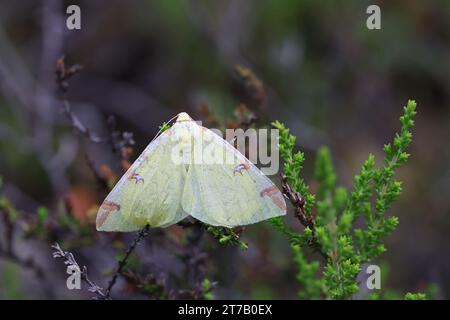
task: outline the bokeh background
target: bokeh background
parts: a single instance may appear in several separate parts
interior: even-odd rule
[[[109,136],[108,117],[115,116],[117,130],[132,132],[136,142],[129,160],[133,160],[158,131],[158,125],[184,110],[196,119],[223,123],[235,119],[235,110],[241,103],[258,116],[257,126],[265,126],[277,119],[286,123],[298,138],[298,147],[306,152],[305,178],[311,180],[315,150],[322,145],[330,146],[341,185],[351,187],[353,178],[370,151],[381,163],[383,144],[389,142],[399,126],[398,118],[407,99],[414,99],[419,103],[410,160],[397,174],[404,183],[404,192],[391,211],[400,217],[400,226],[387,240],[387,251],[378,262],[384,269],[383,287],[390,290],[393,297],[409,291],[426,290],[432,285],[435,298],[449,298],[450,291],[450,2],[446,0],[346,1],[289,0],[275,1],[262,0],[196,1],[168,0],[138,1],[101,0],[97,1],[4,1],[0,3],[0,174],[3,179],[2,194],[24,218],[18,221],[13,235],[15,252],[22,259],[32,259],[43,271],[45,277],[37,276],[34,268],[0,255],[0,298],[85,298],[91,295],[85,291],[70,292],[65,287],[65,272],[62,262],[52,259],[50,245],[55,239],[74,252],[82,264],[89,266],[91,278],[105,285],[117,255],[133,235],[100,235],[93,232],[95,208],[107,193],[99,187],[93,171],[108,176],[120,175],[123,166],[109,144],[96,144],[76,134],[64,113],[55,82],[55,61],[65,54],[67,64],[81,63],[85,68],[71,79],[67,96],[77,117],[93,132],[101,136]],[[196,248],[178,245],[184,230],[154,230],[138,251],[144,271],[176,288],[188,288],[193,266],[218,283],[214,293],[217,298],[296,298],[295,268],[287,240],[264,223],[248,227],[242,237],[249,245],[248,251],[220,245],[205,234]],[[66,6],[75,3],[81,6],[82,30],[66,29]],[[369,4],[379,4],[382,15],[382,30],[368,30],[366,9]],[[264,89],[251,87],[235,71],[236,64],[248,67],[264,83]],[[62,212],[82,227],[53,228],[52,221]],[[35,221],[39,213],[48,217],[42,230],[33,234],[27,221]],[[117,296],[140,297],[120,281]],[[0,224],[2,240],[8,229],[4,220]]]

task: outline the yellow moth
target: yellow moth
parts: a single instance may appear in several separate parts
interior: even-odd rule
[[[269,178],[234,147],[214,132],[198,124],[186,113],[180,113],[172,126],[152,141],[122,177],[100,206],[96,220],[96,226],[98,231],[133,231],[141,229],[148,224],[151,227],[166,227],[176,223],[189,215],[208,225],[230,227],[250,224],[286,214],[286,204],[282,194]],[[200,149],[204,153],[195,153]]]

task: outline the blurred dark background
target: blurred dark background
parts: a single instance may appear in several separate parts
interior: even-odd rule
[[[431,283],[437,285],[436,298],[448,298],[450,294],[450,117],[450,2],[446,0],[348,1],[308,1],[294,0],[272,1],[193,1],[171,0],[137,1],[80,1],[82,30],[66,29],[66,8],[73,1],[0,1],[0,173],[4,181],[3,193],[20,211],[33,212],[42,205],[54,212],[69,201],[72,215],[92,227],[92,209],[106,194],[98,190],[90,166],[98,168],[105,164],[120,176],[120,164],[108,145],[92,143],[76,136],[63,112],[55,81],[55,61],[64,54],[68,64],[81,63],[85,68],[70,80],[68,95],[74,112],[87,127],[100,136],[108,135],[107,117],[113,114],[120,130],[133,132],[136,143],[131,161],[155,135],[160,124],[183,110],[200,120],[205,120],[204,106],[222,122],[234,117],[233,112],[242,102],[259,117],[258,127],[277,119],[284,122],[298,138],[298,146],[306,152],[305,178],[311,179],[315,152],[320,145],[328,145],[332,152],[341,184],[350,188],[356,174],[369,152],[374,153],[381,165],[383,143],[388,143],[399,126],[398,118],[408,98],[418,101],[418,112],[409,162],[399,171],[398,178],[404,181],[404,192],[391,211],[400,217],[400,226],[387,241],[387,253],[378,261],[390,269],[383,286],[399,293],[426,289]],[[208,276],[219,283],[215,296],[225,298],[296,298],[295,270],[287,241],[264,224],[249,227],[244,237],[250,248],[246,251],[228,247],[217,250],[211,243],[204,246],[209,258]],[[45,292],[30,270],[0,258],[0,298],[47,298]],[[48,244],[31,239],[17,239],[16,249],[24,257],[31,257],[55,275],[53,298],[86,297],[65,290],[63,266],[52,259]],[[107,238],[100,238],[96,243],[78,244],[79,254],[98,280],[114,255]],[[165,231],[156,231],[149,250],[140,252],[158,270],[170,267],[175,275],[185,272],[173,259],[170,248],[164,247]],[[249,90],[233,70],[236,63],[248,67],[264,84],[264,93]],[[382,30],[368,30],[366,9],[371,3],[381,6]]]

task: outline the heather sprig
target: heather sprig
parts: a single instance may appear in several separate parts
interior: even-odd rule
[[[312,194],[308,185],[301,176],[305,158],[303,151],[294,151],[296,139],[285,125],[277,121],[272,124],[279,132],[279,150],[284,163],[281,176],[285,178],[283,190],[299,212],[299,205],[308,218],[300,220],[304,226],[303,232],[298,234],[285,224],[282,218],[271,219],[272,226],[286,236],[292,245],[294,260],[298,268],[297,279],[303,289],[299,294],[299,298],[312,298],[325,297],[331,299],[346,299],[359,291],[357,277],[361,270],[361,263],[372,262],[386,250],[383,242],[384,238],[394,231],[398,224],[398,216],[386,216],[386,212],[400,195],[402,190],[401,182],[394,178],[396,170],[407,161],[409,155],[406,151],[412,140],[411,130],[414,124],[413,118],[416,114],[416,101],[409,100],[400,119],[401,126],[399,132],[395,134],[393,142],[386,144],[383,149],[385,155],[382,168],[376,167],[374,154],[370,154],[363,164],[359,173],[355,175],[352,191],[348,192],[344,187],[338,185],[338,178],[334,169],[330,150],[326,147],[320,148],[317,153],[315,164],[314,176],[317,183],[316,194]],[[321,253],[324,261],[307,261],[304,251],[310,248]],[[423,294],[406,294],[405,299],[424,298]],[[364,227],[354,227],[357,220],[361,220]]]

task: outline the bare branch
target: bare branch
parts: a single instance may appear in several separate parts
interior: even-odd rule
[[[109,137],[102,137],[94,133],[80,121],[80,120],[73,112],[72,107],[67,97],[67,92],[69,88],[68,80],[84,68],[79,63],[66,68],[64,56],[57,60],[56,65],[56,82],[59,90],[63,98],[62,103],[62,111],[69,120],[73,129],[78,133],[85,137],[90,141],[94,143],[111,143],[113,151],[119,155],[123,167],[125,167],[125,172],[128,167],[128,157],[130,156],[131,152],[129,147],[134,145],[135,143],[132,132],[122,132],[116,129],[116,123],[114,117],[110,116],[108,119],[108,125],[111,133]]]
[[[96,134],[91,132],[79,119],[73,112],[71,105],[68,100],[66,96],[69,86],[68,79],[84,68],[80,65],[76,64],[66,68],[64,56],[57,60],[56,65],[56,82],[60,91],[63,96],[63,112],[70,121],[72,126],[75,130],[77,132],[83,135],[91,141],[95,143],[103,143],[109,140],[101,137]]]
[[[70,266],[74,266],[80,271],[81,279],[87,283],[89,287],[88,286],[88,291],[96,294],[96,299],[110,299],[110,297],[103,293],[103,289],[94,282],[89,279],[86,265],[81,268],[80,267],[75,259],[73,254],[71,252],[62,250],[58,243],[56,243],[50,247],[56,250],[52,253],[53,258],[61,258],[65,259],[64,264]]]
[[[290,201],[294,207],[296,211],[296,216],[299,220],[303,226],[308,227],[312,230],[314,230],[314,219],[313,215],[307,215],[304,208],[305,204],[305,200],[304,199],[299,192],[294,192],[288,182],[287,176],[281,173],[282,182],[282,186],[283,192]]]
[[[137,235],[125,254],[124,258],[123,259],[119,261],[117,270],[110,281],[106,291],[106,299],[110,299],[111,297],[111,291],[116,282],[119,275],[122,274],[124,268],[127,262],[127,261],[131,254],[135,249],[139,242],[148,235],[149,231],[149,225],[146,225]]]

